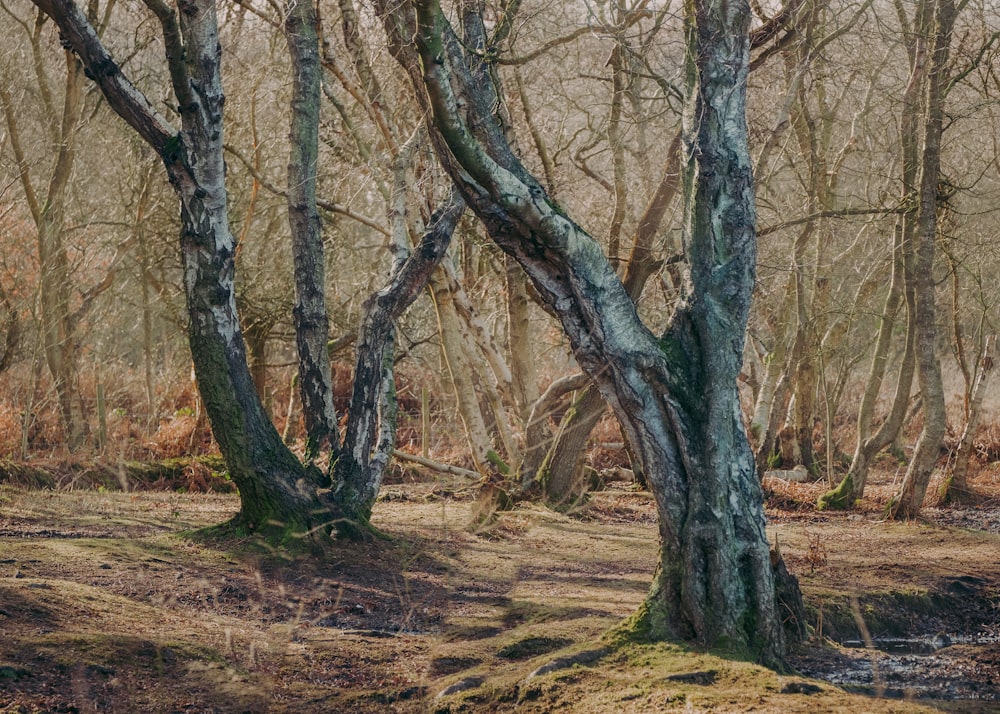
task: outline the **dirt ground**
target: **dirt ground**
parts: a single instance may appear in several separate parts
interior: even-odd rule
[[[194,530],[225,521],[238,507],[233,495],[26,489],[0,484],[0,712],[813,712],[1000,711],[1000,503],[992,499],[975,507],[928,508],[918,523],[881,522],[879,504],[891,491],[891,474],[872,485],[870,500],[851,513],[816,513],[811,506],[824,484],[770,483],[769,534],[802,584],[815,633],[790,659],[791,672],[781,673],[668,644],[615,646],[606,634],[639,605],[650,581],[656,549],[655,513],[649,495],[616,483],[575,513],[561,514],[531,504],[505,514],[487,534],[466,531],[471,504],[440,482],[387,487],[374,519],[392,541],[340,546],[321,562],[263,551],[253,542],[212,541]],[[991,493],[1000,479],[986,471],[976,484]]]

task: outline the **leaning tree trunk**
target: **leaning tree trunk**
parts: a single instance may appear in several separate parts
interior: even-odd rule
[[[397,262],[388,284],[365,301],[358,345],[352,397],[343,445],[334,469],[334,491],[332,499],[345,520],[340,531],[350,534],[366,527],[395,443],[396,411],[393,370],[396,320],[425,288],[444,257],[452,235],[466,206],[456,192],[447,204],[435,212],[431,225],[415,249],[406,256],[397,255]]]
[[[636,637],[677,638],[773,663],[782,659],[784,643],[770,555],[764,529],[762,495],[743,426],[736,384],[754,278],[755,246],[753,191],[745,117],[749,9],[746,3],[697,0],[689,6],[688,47],[689,100],[685,114],[686,156],[685,252],[691,269],[686,294],[666,334],[658,339],[640,321],[628,293],[596,241],[561,212],[519,162],[489,112],[480,83],[472,82],[462,47],[435,0],[416,1],[416,32],[406,35],[408,5],[383,6],[396,51],[406,60],[399,38],[414,36],[423,71],[410,73],[430,103],[437,154],[496,243],[522,265],[539,294],[559,318],[582,368],[590,374],[620,421],[654,493],[660,518],[661,552],[653,586],[631,628]]]
[[[223,92],[220,70],[221,51],[214,3],[209,0],[192,0],[180,15],[159,0],[148,0],[162,25],[171,78],[182,121],[181,132],[170,125],[116,65],[73,0],[37,0],[36,5],[57,22],[64,42],[73,48],[112,107],[160,155],[180,203],[182,228],[180,239],[189,322],[189,340],[199,388],[216,438],[230,473],[239,490],[242,509],[235,522],[247,529],[282,539],[292,532],[305,533],[322,524],[323,513],[313,491],[305,481],[302,466],[281,440],[257,396],[246,361],[246,349],[237,316],[233,281],[235,242],[229,226],[223,151]]]
[[[588,386],[566,415],[545,456],[544,462],[525,475],[532,480],[539,475],[544,482],[547,500],[556,504],[570,504],[580,495],[579,491],[587,486],[583,473],[583,457],[587,439],[608,408],[596,387]],[[647,281],[664,263],[653,258],[652,246],[667,209],[678,192],[680,176],[680,151],[681,135],[678,131],[669,146],[660,182],[638,223],[633,240],[632,249],[625,267],[623,283],[633,302],[638,302]],[[540,466],[543,472],[536,473]]]

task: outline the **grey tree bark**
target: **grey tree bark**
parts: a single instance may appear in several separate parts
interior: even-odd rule
[[[306,434],[306,458],[311,461],[322,448],[336,449],[339,444],[336,412],[334,407],[330,362],[327,347],[329,327],[326,307],[324,254],[320,219],[317,207],[316,185],[321,87],[321,73],[315,4],[292,0],[286,6],[284,29],[292,63],[293,75],[287,192],[288,216],[291,229],[295,290],[294,320],[298,355],[299,387],[301,394]]]
[[[576,501],[587,484],[582,472],[584,449],[587,439],[608,408],[598,390],[589,385],[565,415],[561,425],[545,455],[544,461],[528,474],[532,478],[539,477],[543,484],[547,499],[554,504],[570,504]],[[623,272],[623,283],[633,302],[637,303],[648,280],[664,263],[653,256],[652,246],[667,209],[676,196],[680,186],[680,153],[681,135],[679,131],[669,145],[660,182],[637,225],[630,254]]]
[[[927,27],[928,67],[925,81],[917,230],[913,279],[915,298],[915,330],[917,375],[922,397],[924,414],[923,426],[900,490],[887,507],[887,515],[894,519],[915,517],[921,508],[932,473],[938,458],[946,427],[945,399],[940,364],[937,354],[936,289],[933,270],[937,237],[938,192],[945,102],[952,31],[958,11],[954,0],[925,0],[918,7],[918,13],[926,13],[926,21],[917,26]]]
[[[407,255],[399,255],[388,285],[367,299],[364,305],[362,325],[359,336],[352,397],[343,445],[334,468],[334,490],[332,497],[338,511],[346,519],[341,527],[349,532],[367,524],[395,443],[396,409],[393,375],[395,322],[424,289],[445,255],[453,233],[466,205],[455,192],[449,202],[436,211],[428,230],[414,250]]]

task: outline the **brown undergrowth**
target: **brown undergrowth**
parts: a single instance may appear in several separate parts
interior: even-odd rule
[[[322,559],[287,559],[250,541],[209,542],[195,530],[227,519],[238,505],[233,495],[0,488],[0,711],[223,712],[638,712],[671,711],[847,712],[978,711],[969,704],[917,698],[927,693],[884,677],[854,693],[818,678],[772,671],[672,645],[615,645],[606,634],[639,605],[650,582],[656,549],[655,510],[647,494],[620,485],[592,497],[589,507],[564,515],[527,503],[501,516],[497,527],[477,536],[465,530],[471,501],[454,498],[445,484],[392,485],[374,511],[374,524],[394,538],[389,542],[338,545]],[[769,531],[802,583],[817,631],[811,643],[793,655],[790,665],[821,678],[849,665],[857,652],[831,643],[858,636],[851,630],[853,602],[873,636],[988,627],[1000,584],[996,536],[986,531],[927,523],[881,523],[872,510],[820,515],[804,510],[772,509]],[[979,650],[978,697],[988,696],[997,670]]]

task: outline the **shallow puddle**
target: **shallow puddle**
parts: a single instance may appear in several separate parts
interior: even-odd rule
[[[828,657],[798,663],[800,672],[861,693],[883,698],[930,700],[957,702],[1000,702],[1000,668],[998,662],[1000,639],[996,635],[984,634],[974,636],[937,634],[933,636],[912,638],[883,638],[872,641],[868,647],[861,640],[847,640]]]

